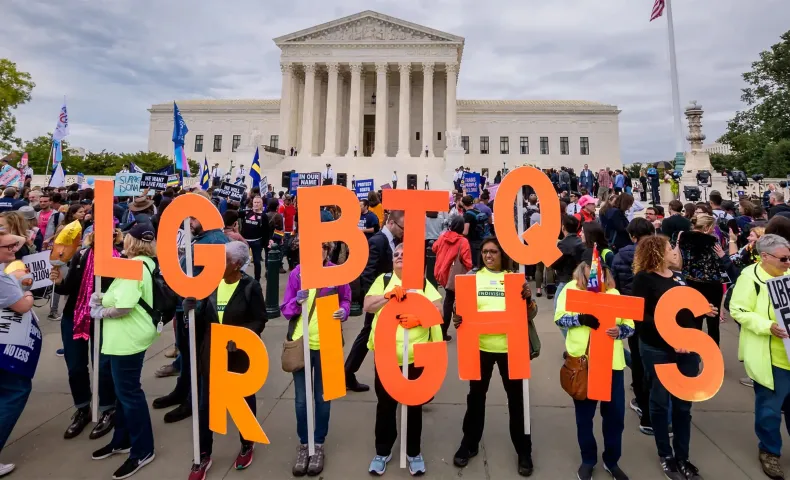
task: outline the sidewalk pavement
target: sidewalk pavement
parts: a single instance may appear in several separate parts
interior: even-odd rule
[[[100,461],[91,460],[90,453],[108,443],[110,436],[94,441],[88,439],[90,425],[77,439],[63,440],[73,409],[64,360],[54,354],[61,347],[60,324],[46,319],[46,308],[37,308],[45,341],[29,402],[0,457],[0,462],[17,464],[12,479],[108,479],[124,459],[121,455]],[[506,397],[499,377],[495,372],[487,399],[487,422],[479,457],[472,459],[465,470],[454,467],[451,460],[460,440],[468,384],[458,379],[455,339],[448,345],[450,361],[445,381],[435,400],[424,408],[422,445],[429,479],[486,479],[507,480],[519,478],[516,471],[516,457],[509,435]],[[755,434],[753,392],[737,382],[745,373],[737,358],[737,327],[731,320],[722,327],[722,345],[726,367],[724,384],[716,398],[693,406],[691,457],[705,479],[762,479]],[[541,356],[533,361],[530,385],[531,415],[536,479],[574,479],[580,461],[572,402],[558,384],[563,348],[562,336],[552,321],[552,300],[538,299],[540,312],[536,320],[542,343]],[[255,459],[247,472],[231,468],[239,447],[237,432],[230,422],[228,436],[215,435],[213,461],[208,479],[289,479],[297,445],[293,379],[279,368],[282,341],[288,325],[282,317],[269,321],[263,335],[270,357],[269,377],[258,395],[258,419],[272,444],[256,446]],[[320,478],[341,480],[370,478],[366,470],[374,453],[375,392],[351,393],[333,403],[327,444],[325,469]],[[191,420],[169,425],[163,423],[164,410],[151,411],[156,445],[156,460],[137,474],[134,479],[187,479],[192,460]],[[635,480],[661,480],[654,439],[639,433],[637,415],[627,408],[621,467]],[[155,369],[170,361],[163,354],[174,341],[170,327],[148,351],[143,371],[143,388],[149,401],[172,390],[176,378],[159,379],[154,376]],[[344,327],[347,351],[362,324],[363,317],[350,318]],[[386,476],[390,478],[409,478],[408,471],[398,468],[399,440]],[[362,382],[373,385],[373,354],[369,354],[357,378]],[[603,450],[600,418],[595,419],[600,454]],[[595,479],[609,478],[600,462],[595,473]],[[626,393],[627,402],[633,396],[629,389]],[[785,468],[790,469],[790,462],[783,461]]]

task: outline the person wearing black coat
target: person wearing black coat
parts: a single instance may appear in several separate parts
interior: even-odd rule
[[[608,242],[613,251],[617,252],[619,249],[631,244],[630,238],[626,230],[629,223],[626,213],[634,203],[634,199],[632,195],[625,193],[621,193],[617,198],[614,205],[606,211],[605,234]]]
[[[198,355],[197,359],[199,402],[198,414],[199,419],[201,463],[192,467],[193,472],[206,472],[210,466],[213,443],[213,433],[209,427],[209,393],[211,330],[213,324],[218,324],[246,328],[260,336],[267,322],[264,296],[259,282],[242,271],[249,260],[249,250],[247,245],[239,241],[226,243],[226,267],[224,275],[218,288],[207,298],[198,302],[193,298],[186,298],[183,303],[185,314],[190,310],[195,309],[195,330]],[[250,360],[245,352],[237,349],[232,341],[227,344],[228,372],[243,373],[248,370]],[[241,449],[234,464],[237,470],[247,468],[252,461],[254,443],[245,439],[240,433]],[[255,393],[245,398],[253,414],[257,414]]]
[[[373,283],[382,274],[391,272],[393,268],[392,256],[396,242],[400,242],[403,237],[403,211],[391,211],[388,217],[385,226],[368,240],[369,252],[368,261],[360,278],[362,294],[366,294]],[[374,315],[367,313],[365,318],[363,326],[352,346],[345,363],[346,388],[351,391],[358,392],[368,391],[370,387],[357,381],[356,374],[363,362],[368,351],[367,345],[371,331]]]
[[[586,247],[577,233],[579,229],[579,223],[578,219],[572,216],[564,215],[562,222],[562,231],[564,238],[556,245],[563,254],[549,267],[555,270],[555,277],[557,284],[556,296],[559,296],[565,284],[571,281],[575,269],[582,260],[582,256]]]

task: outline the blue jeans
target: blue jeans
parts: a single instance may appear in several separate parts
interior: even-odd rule
[[[688,460],[691,429],[691,410],[692,402],[682,400],[670,394],[668,390],[664,387],[656,374],[655,365],[675,363],[680,371],[686,376],[691,377],[697,376],[699,371],[699,356],[693,353],[689,354],[679,354],[655,348],[640,340],[640,352],[644,367],[646,383],[649,387],[649,408],[658,454],[662,457],[673,457],[678,460]],[[668,427],[670,415],[674,434],[672,445],[670,441]]]
[[[315,403],[315,424],[314,439],[316,444],[324,444],[327,435],[330,417],[331,402],[324,401],[323,396],[323,384],[320,357],[320,350],[310,350],[311,365],[313,369],[313,388]],[[295,392],[295,408],[297,423],[297,433],[301,444],[306,445],[308,441],[307,412],[307,404],[305,378],[305,368],[293,373]]]
[[[611,402],[600,402],[600,410],[603,423],[604,451],[602,456],[605,465],[610,469],[618,465],[622,450],[622,433],[624,429],[625,403],[624,380],[624,374],[622,370],[612,370],[612,377]],[[577,436],[583,464],[593,466],[597,464],[597,446],[593,430],[595,415],[599,401],[587,399],[582,401],[574,400],[577,430]]]
[[[128,459],[141,459],[154,452],[154,441],[151,420],[145,395],[141,387],[141,374],[145,353],[144,351],[139,353],[130,355],[109,355],[116,396],[115,428],[111,444],[115,448],[132,448]]]
[[[30,378],[24,377],[4,370],[0,370],[0,452],[3,449],[15,425],[22,413],[32,389],[32,383]]]
[[[61,333],[68,376],[69,384],[75,407],[79,409],[90,406],[92,398],[91,385],[91,376],[88,363],[92,362],[93,328],[91,328],[91,341],[73,338],[73,311],[68,312],[64,311],[61,322]],[[108,355],[100,354],[99,359],[99,411],[103,412],[115,407],[116,399],[110,363]]]
[[[754,381],[755,403],[755,431],[759,441],[759,449],[770,454],[781,455],[782,449],[782,440],[780,426],[782,419],[782,408],[784,403],[790,399],[790,371],[772,366],[772,370],[775,389],[771,390]],[[790,419],[785,415],[786,427],[790,433]]]

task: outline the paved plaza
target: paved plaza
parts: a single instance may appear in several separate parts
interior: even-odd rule
[[[88,440],[89,427],[77,438],[65,441],[62,436],[73,412],[64,360],[54,354],[61,345],[59,322],[45,320],[46,309],[37,308],[45,341],[30,400],[3,453],[0,461],[17,463],[12,479],[108,479],[123,460],[120,456],[100,461],[91,461],[90,454],[110,439]],[[452,466],[452,457],[459,443],[468,385],[458,379],[455,341],[449,343],[450,364],[443,387],[432,403],[424,408],[423,449],[429,478],[442,479],[460,478],[508,480],[517,478],[515,453],[509,438],[506,397],[497,373],[493,377],[487,403],[487,422],[479,456],[464,470]],[[740,385],[737,379],[745,374],[737,358],[737,326],[730,320],[722,328],[722,345],[726,367],[724,385],[715,399],[693,406],[691,458],[706,479],[765,479],[757,460],[757,442],[753,427],[753,391]],[[552,321],[552,302],[544,298],[538,299],[540,312],[536,320],[542,343],[542,354],[532,363],[531,397],[535,471],[533,479],[574,479],[580,461],[572,401],[559,386],[559,369],[561,364],[562,336]],[[231,427],[228,436],[215,435],[213,462],[208,479],[289,479],[297,442],[292,377],[278,368],[282,342],[288,324],[282,317],[269,321],[263,335],[272,363],[267,383],[258,395],[258,419],[272,444],[257,446],[253,463],[247,471],[236,471],[231,468],[239,447],[237,432]],[[371,391],[363,394],[353,393],[333,402],[327,448],[326,468],[320,478],[344,480],[368,478],[367,467],[374,453],[375,394]],[[187,479],[192,459],[190,419],[169,426],[163,423],[164,410],[152,411],[157,459],[133,478],[138,479]],[[657,480],[664,477],[659,470],[654,439],[639,433],[637,416],[628,408],[621,466],[634,480]],[[176,378],[159,379],[154,376],[155,369],[167,362],[163,352],[174,342],[171,328],[148,350],[143,371],[143,388],[150,401],[171,391]],[[408,478],[408,472],[398,468],[399,442],[395,442],[394,457],[386,476],[390,478]],[[345,324],[347,350],[361,325],[363,317],[353,317]],[[359,376],[361,382],[373,384],[373,355],[368,355]],[[599,463],[594,478],[610,478]],[[596,418],[596,427],[601,451],[600,417]],[[286,276],[279,277],[284,289]]]

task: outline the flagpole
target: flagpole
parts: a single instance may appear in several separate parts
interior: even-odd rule
[[[676,145],[676,153],[682,154],[684,150],[682,134],[682,128],[680,104],[678,74],[676,54],[673,16],[671,0],[666,0],[668,34],[672,95],[674,122],[674,134]]]

